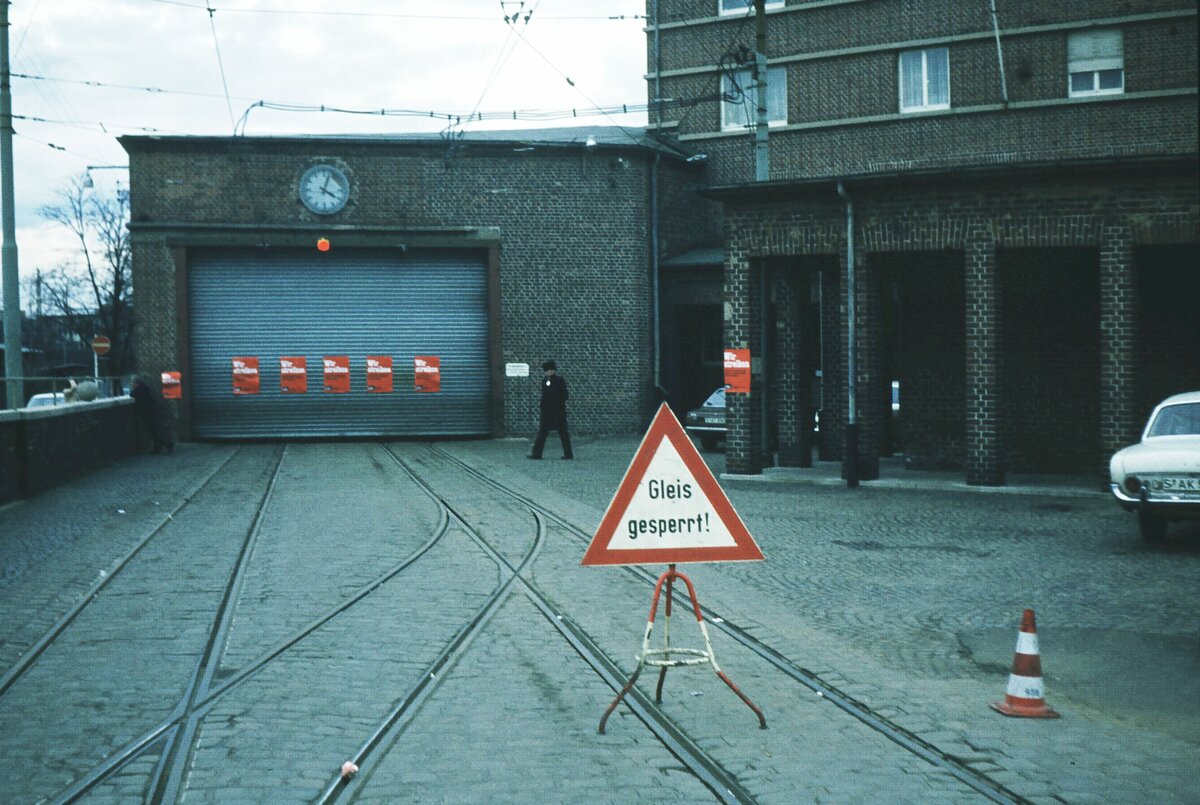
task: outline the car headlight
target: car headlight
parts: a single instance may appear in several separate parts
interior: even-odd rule
[[[1125,479],[1124,486],[1127,492],[1134,495],[1139,494],[1141,487],[1141,482],[1136,476],[1130,475]]]

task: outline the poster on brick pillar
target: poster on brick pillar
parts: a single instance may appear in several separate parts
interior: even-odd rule
[[[749,349],[727,348],[724,351],[724,378],[727,392],[734,393],[750,393],[751,387],[751,357]]]
[[[161,376],[162,398],[167,399],[177,400],[182,399],[181,372],[177,371],[162,371]]]

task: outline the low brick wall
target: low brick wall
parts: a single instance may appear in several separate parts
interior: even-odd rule
[[[0,410],[0,503],[35,495],[45,490],[134,454],[137,449],[136,421],[132,399],[124,398],[28,410]]]

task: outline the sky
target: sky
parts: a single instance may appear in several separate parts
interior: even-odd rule
[[[11,0],[10,39],[14,124],[14,177],[19,271],[23,279],[60,264],[76,251],[66,231],[37,215],[71,179],[91,167],[96,190],[110,195],[127,180],[127,156],[115,138],[125,134],[189,135],[438,132],[448,124],[426,113],[462,115],[520,111],[591,111],[589,117],[469,123],[466,130],[612,124],[637,127],[646,124],[644,111],[607,117],[594,109],[646,103],[645,1],[637,0],[225,0],[178,0]],[[386,116],[251,108],[258,100],[298,106],[421,111],[425,116]]]

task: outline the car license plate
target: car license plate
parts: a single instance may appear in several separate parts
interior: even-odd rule
[[[1200,477],[1166,477],[1148,480],[1151,493],[1171,495],[1200,496]]]

